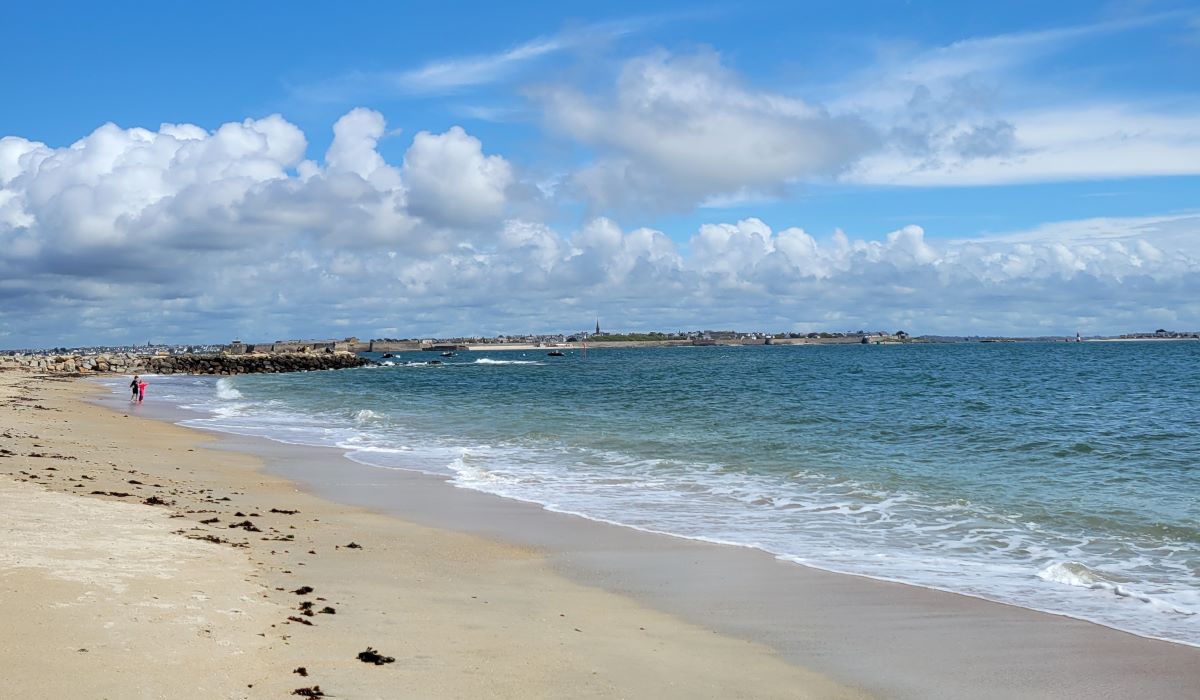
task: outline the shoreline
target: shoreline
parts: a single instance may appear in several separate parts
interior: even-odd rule
[[[11,405],[22,424],[16,455],[0,459],[0,474],[18,476],[55,458],[52,491],[72,491],[61,479],[86,468],[101,479],[82,490],[131,489],[124,471],[96,460],[134,463],[177,504],[169,522],[250,545],[244,549],[204,545],[247,558],[252,597],[262,597],[260,646],[240,655],[228,674],[255,687],[229,691],[219,697],[275,697],[317,683],[333,697],[393,697],[399,688],[424,697],[865,697],[864,692],[896,698],[1115,697],[1189,697],[1200,684],[1200,650],[1183,645],[1151,640],[1090,623],[946,592],[813,569],[776,559],[761,551],[659,535],[545,510],[539,506],[454,487],[436,476],[360,465],[333,448],[296,446],[176,426],[168,407],[146,403],[135,415],[122,400],[106,407],[97,385],[0,374],[0,387],[31,380],[39,396]],[[305,583],[337,609],[337,616],[316,616],[316,629],[290,622],[299,599],[290,589]],[[62,673],[84,662],[54,647],[18,666],[32,676]],[[208,511],[237,509],[254,517],[270,541],[224,526],[235,519],[222,511],[220,523],[202,527]],[[27,582],[16,593],[42,612],[63,601]],[[379,670],[353,659],[368,644],[398,660]],[[137,683],[124,676],[117,695],[137,695],[131,689],[155,687],[154,670]],[[186,673],[210,673],[213,660],[201,657]],[[28,646],[57,643],[34,632],[21,641]],[[146,659],[126,653],[115,660],[141,665]],[[0,660],[24,659],[0,644]],[[115,503],[128,509],[162,512],[163,508]],[[270,515],[267,509],[298,510],[302,515]],[[296,666],[307,666],[310,678],[290,674]],[[0,585],[14,575],[0,564]],[[156,682],[179,683],[178,673]],[[235,501],[213,501],[219,491]]]
[[[861,698],[864,693],[785,661],[765,645],[723,635],[594,586],[580,585],[554,572],[535,548],[425,526],[316,497],[263,470],[263,460],[228,448],[215,435],[140,416],[126,404],[116,411],[88,402],[107,390],[93,384],[0,373],[0,420],[6,453],[0,454],[1,502],[20,502],[27,494],[9,495],[10,486],[52,496],[34,524],[19,508],[0,508],[0,531],[71,532],[70,551],[47,559],[34,547],[0,561],[0,600],[18,612],[20,636],[0,640],[0,661],[9,671],[0,678],[0,693],[7,697],[93,696],[166,697],[183,687],[204,688],[206,696],[234,698],[281,697],[318,686],[330,697],[764,697]],[[119,526],[137,528],[156,542],[187,546],[209,571],[232,573],[233,580],[203,581],[178,570],[173,557],[147,558],[140,548],[122,548]],[[86,560],[100,570],[115,560],[133,569],[121,590],[98,596],[91,581],[70,581],[71,563]],[[396,661],[378,667],[355,658],[370,646]],[[83,504],[105,516],[80,518],[70,504]],[[224,618],[233,615],[230,601],[236,602],[241,629]],[[213,646],[238,652],[228,659],[212,653]],[[315,464],[327,463],[327,454],[309,454]],[[234,648],[238,629],[250,641]]]
[[[980,585],[957,586],[954,580],[945,583],[912,577],[901,564],[908,563],[900,551],[899,563],[888,566],[873,564],[870,553],[862,553],[858,559],[821,558],[803,548],[778,547],[779,539],[756,538],[755,533],[744,529],[727,538],[696,527],[673,529],[669,520],[662,526],[632,511],[625,513],[604,510],[605,503],[580,501],[586,490],[577,490],[574,494],[525,492],[514,495],[512,490],[491,487],[488,481],[476,478],[473,470],[462,470],[452,462],[446,466],[441,466],[456,455],[452,453],[432,455],[419,459],[375,460],[370,453],[375,449],[388,452],[387,444],[372,438],[366,452],[359,452],[353,445],[360,444],[356,435],[339,431],[336,442],[347,446],[343,449],[317,435],[315,440],[326,443],[324,448],[316,445],[311,434],[306,438],[293,438],[288,434],[268,430],[265,441],[251,440],[239,449],[268,457],[291,444],[302,449],[328,450],[326,459],[341,472],[361,474],[365,480],[381,471],[400,469],[423,475],[435,492],[448,486],[458,493],[469,491],[493,495],[502,501],[569,518],[581,518],[601,526],[633,529],[650,535],[752,550],[788,564],[840,575],[861,577],[874,581],[914,586],[1098,625],[1143,638],[1200,648],[1196,618],[1182,618],[1172,627],[1156,626],[1153,611],[1162,601],[1145,597],[1131,584],[1125,590],[1100,592],[1083,590],[1085,585],[1065,589],[1069,593],[1058,597],[1007,597]],[[210,427],[211,415],[203,410],[168,410],[160,401],[145,407],[159,418],[223,436],[229,440],[240,440],[237,427]],[[345,503],[364,503],[352,492],[359,487],[329,484],[321,472],[290,474],[285,467],[274,471],[296,480],[308,482],[308,488]],[[425,522],[447,529],[482,531],[501,539],[527,541],[528,536],[519,531],[510,532],[502,527],[483,530],[477,525],[463,525],[451,519],[441,518]],[[1020,584],[1044,578],[1047,563],[1041,562],[1009,577]],[[172,402],[189,404],[197,401],[222,415],[218,408],[207,405],[204,395],[189,393],[186,399],[173,397]],[[369,430],[377,417],[372,411],[368,416],[357,416],[354,422],[364,424],[350,430]],[[404,507],[382,504],[373,507],[404,518],[409,515]],[[411,449],[422,455],[421,440],[409,437],[400,451]],[[1082,597],[1085,602],[1100,600],[1096,606],[1071,606],[1070,594]],[[978,561],[967,560],[959,564],[959,571],[968,574]],[[241,394],[235,391],[221,397],[225,401],[243,401]],[[245,428],[252,434],[262,434],[258,429],[265,426],[252,421]],[[819,538],[812,542],[817,552],[826,552]],[[312,377],[319,385],[333,375]],[[559,549],[574,547],[571,543],[553,543]],[[848,541],[854,542],[855,532],[845,531]],[[291,385],[298,391],[304,391],[302,377],[300,383]],[[302,451],[288,459],[303,461]],[[400,487],[383,484],[382,488],[394,490]],[[213,392],[213,383],[208,381],[206,391]],[[481,464],[483,474],[490,467]],[[419,504],[411,512],[420,513]]]
[[[941,590],[818,569],[782,560],[758,549],[680,538],[546,510],[539,505],[455,487],[436,475],[374,467],[344,460],[342,480],[332,484],[321,471],[326,459],[305,457],[311,451],[337,453],[338,449],[286,445],[259,438],[226,435],[217,449],[255,453],[265,460],[267,471],[293,480],[320,497],[364,507],[413,522],[530,547],[545,555],[556,571],[581,584],[600,587],[719,633],[767,645],[788,661],[885,698],[923,698],[1094,697],[1124,686],[1120,694],[1186,698],[1200,681],[1200,648],[1141,636],[1082,620]],[[988,688],[988,678],[1012,673],[1003,685]]]
[[[778,559],[762,550],[676,537],[547,510],[539,505],[456,487],[436,475],[364,465],[346,458],[340,449],[289,445],[259,438],[219,434],[217,449],[257,454],[268,472],[283,476],[323,498],[363,507],[423,525],[536,548],[558,572],[578,583],[601,587],[718,632],[769,646],[790,662],[887,697],[1058,697],[1065,691],[1102,695],[1124,684],[1130,694],[1155,689],[1154,697],[1188,697],[1188,689],[1200,686],[1200,649],[1185,644],[1148,638],[1079,619],[942,590],[823,570]],[[988,678],[1000,673],[1025,674],[1001,688],[987,688]]]

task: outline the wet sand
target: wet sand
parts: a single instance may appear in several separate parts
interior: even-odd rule
[[[452,529],[537,548],[557,571],[578,582],[601,587],[724,634],[767,645],[789,661],[881,697],[923,699],[1002,698],[1194,698],[1200,686],[1200,648],[1144,638],[1088,622],[946,592],[803,567],[754,550],[665,536],[546,511],[540,507],[451,486],[436,476],[364,466],[340,457],[338,450],[289,446],[260,439],[226,436],[220,448],[260,454],[269,469],[330,500],[357,504],[433,527]]]
[[[536,548],[559,573],[586,585],[597,585],[721,633],[767,645],[788,661],[886,698],[1194,697],[1200,685],[1200,649],[1141,637],[1082,621],[941,591],[816,570],[781,561],[760,551],[668,537],[546,511],[538,506],[449,486],[442,477],[366,466],[345,459],[339,450],[292,446],[260,439],[223,435],[216,448],[259,455],[270,470],[329,500],[363,506],[411,521]],[[156,407],[162,417],[180,420],[184,414],[170,415]]]
[[[563,576],[540,548],[421,524],[309,494],[280,476],[264,472],[261,457],[225,448],[212,436],[137,415],[145,409],[118,402],[114,411],[85,402],[103,389],[87,382],[43,380],[7,372],[0,375],[0,522],[7,549],[0,558],[0,594],[9,633],[0,636],[0,697],[247,698],[327,695],[342,698],[757,697],[859,698],[865,693],[784,659],[767,644],[727,635],[603,588]],[[333,452],[310,451],[302,461],[327,465],[345,461]],[[358,659],[370,647],[381,656],[379,665]]]
[[[216,697],[266,697],[315,683],[337,697],[860,697],[864,692],[888,698],[1192,698],[1200,686],[1200,649],[1136,637],[1097,625],[938,591],[815,570],[779,561],[755,550],[707,544],[611,526],[447,485],[438,477],[357,465],[333,450],[289,446],[258,439],[206,435],[156,421],[79,404],[88,386],[56,382],[43,403],[72,415],[61,427],[44,420],[37,440],[67,455],[77,450],[85,467],[119,489],[126,462],[156,476],[175,506],[139,507],[184,516],[183,535],[213,535],[247,547],[203,543],[216,551],[238,553],[250,568],[240,585],[253,584],[264,605],[253,610],[265,636],[227,669],[244,687]],[[0,473],[27,479],[44,458],[0,457]],[[369,643],[397,662],[369,667],[353,657]],[[0,426],[8,426],[12,416],[44,419],[39,409],[0,406]],[[238,511],[263,530],[262,535],[226,527],[241,520]],[[335,615],[299,611],[303,601],[337,607]],[[181,417],[152,404],[136,409],[143,416]],[[33,666],[22,677],[38,677],[37,653],[20,657]],[[102,469],[114,453],[120,460],[111,477]],[[0,559],[0,584],[11,579],[10,566]],[[289,673],[300,664],[311,672],[305,679]],[[288,592],[303,584],[315,589],[305,596]],[[236,581],[205,584],[226,592]],[[217,661],[199,654],[197,670]],[[291,515],[268,512],[270,508],[302,511]],[[40,634],[26,639],[46,649]],[[90,550],[104,552],[102,535]],[[13,652],[0,645],[0,663]],[[74,490],[56,480],[51,489]],[[286,619],[305,617],[314,627]]]

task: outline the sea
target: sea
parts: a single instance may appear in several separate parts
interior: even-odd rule
[[[152,378],[147,400],[172,403],[191,411],[188,426],[297,444],[340,448],[352,461],[382,469],[414,470],[442,476],[455,486],[534,503],[551,510],[668,535],[758,549],[799,565],[949,591],[1091,621],[1147,637],[1200,646],[1200,342],[1091,342],[699,347],[570,350],[553,358],[545,350],[398,354],[376,366],[336,371],[227,377],[165,376]]]

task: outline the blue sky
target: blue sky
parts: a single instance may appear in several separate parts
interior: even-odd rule
[[[9,8],[0,128],[0,347],[140,340],[209,340],[354,333],[364,336],[575,330],[599,314],[621,329],[731,326],[783,330],[907,327],[918,332],[1041,333],[1112,332],[1152,325],[1200,328],[1200,201],[1200,11],[1187,2],[961,4],[928,2],[607,3],[603,6],[357,3],[348,8],[313,2],[255,4],[159,2],[106,7],[74,2]]]

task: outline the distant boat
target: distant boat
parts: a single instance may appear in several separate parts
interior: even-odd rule
[[[426,363],[429,365],[439,365],[444,364],[439,360],[431,360]]]
[[[554,350],[547,353],[547,356],[556,357],[561,357],[565,356],[563,352],[556,350]]]
[[[446,351],[441,353],[442,358],[443,357],[454,357],[455,353],[450,351]]]

